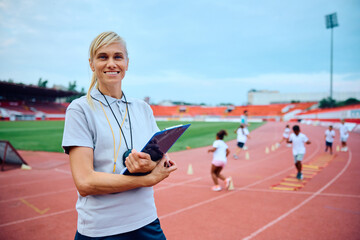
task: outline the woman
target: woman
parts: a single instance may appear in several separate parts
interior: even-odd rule
[[[167,177],[178,168],[172,160],[168,166],[164,158],[157,162],[153,162],[148,154],[135,151],[142,148],[154,133],[159,130],[156,124],[151,108],[143,101],[126,97],[122,90],[122,81],[128,68],[129,60],[126,45],[122,38],[113,32],[104,32],[97,36],[90,45],[89,52],[90,56],[89,61],[93,75],[87,96],[74,100],[69,106],[66,113],[65,126],[62,146],[69,156],[72,175],[79,194],[76,206],[78,213],[78,226],[75,239],[166,239],[163,233],[157,216],[152,187]],[[119,174],[126,166],[131,173],[152,173],[142,176],[131,176]]]

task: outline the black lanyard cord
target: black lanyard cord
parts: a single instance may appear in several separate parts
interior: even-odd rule
[[[126,138],[121,126],[118,121],[118,120],[111,107],[107,99],[103,93],[98,89],[101,94],[102,94],[110,109],[117,123],[124,138],[127,149],[130,150],[128,146]],[[126,99],[125,95],[122,91],[122,93],[125,99],[126,107],[128,113],[130,129],[131,146],[131,150],[133,147],[132,130],[131,124],[130,113],[128,107],[128,103]]]

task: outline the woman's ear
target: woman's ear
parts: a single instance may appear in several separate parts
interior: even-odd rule
[[[128,71],[129,62],[129,58],[127,58],[127,60],[126,71]]]
[[[89,59],[89,63],[90,67],[93,72],[95,71],[94,65],[90,58]]]

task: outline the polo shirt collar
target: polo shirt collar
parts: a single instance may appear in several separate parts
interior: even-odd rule
[[[119,100],[117,99],[112,97],[104,94],[105,95],[103,96],[97,88],[93,88],[90,94],[93,99],[98,101],[102,103],[104,105],[109,106],[104,98],[104,97],[105,96],[110,105]],[[126,103],[124,94],[120,100],[124,103]],[[132,102],[131,99],[126,98],[127,102],[130,103]]]

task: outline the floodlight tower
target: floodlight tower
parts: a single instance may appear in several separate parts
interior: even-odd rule
[[[326,28],[329,29],[330,27],[331,31],[331,38],[330,63],[330,99],[334,98],[333,97],[333,76],[333,28],[339,26],[338,24],[337,17],[337,13],[333,13],[325,16],[326,20]]]

